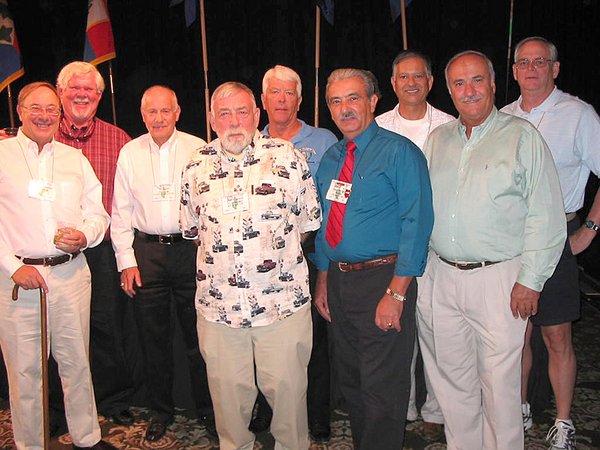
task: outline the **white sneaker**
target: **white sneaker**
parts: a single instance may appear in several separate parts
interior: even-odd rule
[[[556,420],[555,425],[551,427],[546,438],[546,440],[550,445],[548,450],[576,450],[575,430],[574,426],[567,422],[560,420]]]
[[[522,409],[523,427],[525,432],[526,431],[530,429],[531,429],[533,424],[533,420],[530,405],[527,401],[526,403],[521,405]]]

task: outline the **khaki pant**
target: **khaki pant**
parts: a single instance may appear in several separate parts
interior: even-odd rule
[[[206,362],[210,389],[221,450],[252,450],[255,437],[248,429],[257,393],[257,384],[273,410],[273,415],[270,431],[276,441],[275,450],[307,450],[309,446],[306,397],[307,387],[307,366],[310,358],[312,343],[312,329],[309,303],[288,318],[267,326],[251,328],[230,328],[226,325],[208,322],[198,313],[198,334],[201,353]]]
[[[521,268],[520,258],[473,270],[461,270],[444,263],[435,254],[430,253],[426,270],[419,282],[419,295],[417,305],[417,320],[422,356],[435,394],[444,416],[448,450],[518,450],[524,448],[524,440],[520,398],[521,378],[521,355],[527,322],[513,317],[510,308],[510,294]]]
[[[45,279],[49,289],[47,296],[48,310],[48,329],[49,347],[58,364],[65,397],[65,411],[70,435],[75,445],[87,448],[97,443],[101,438],[89,365],[89,333],[91,288],[89,271],[84,254],[71,261],[54,267],[35,266]],[[14,281],[3,273],[0,277],[0,342],[5,359],[9,378],[11,415],[15,442],[18,450],[43,450],[42,392],[39,290],[29,290],[19,289],[19,298],[15,303],[11,298]]]

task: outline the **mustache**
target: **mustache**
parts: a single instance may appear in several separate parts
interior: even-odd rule
[[[346,111],[348,112],[345,112],[340,115],[340,119],[356,118],[357,117],[355,113],[351,111]]]
[[[466,96],[459,99],[460,102],[463,103],[468,103],[481,100],[484,97],[480,95],[469,95],[471,96]]]

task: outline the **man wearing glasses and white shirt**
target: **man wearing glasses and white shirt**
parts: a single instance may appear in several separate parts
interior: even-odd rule
[[[524,427],[527,431],[532,425],[530,407],[526,401],[528,380],[532,365],[532,353],[530,344],[532,325],[540,326],[549,356],[549,376],[556,400],[557,418],[547,437],[551,449],[575,449],[575,429],[570,418],[570,412],[576,376],[576,363],[571,334],[571,322],[580,317],[580,303],[577,261],[575,255],[585,250],[596,236],[600,222],[600,194],[596,194],[593,204],[583,225],[575,212],[583,207],[586,184],[591,171],[600,175],[600,119],[592,106],[558,89],[554,84],[560,68],[556,46],[542,37],[528,37],[516,45],[513,74],[520,87],[521,95],[516,101],[504,107],[501,111],[526,119],[536,127],[550,148],[558,173],[566,212],[569,238],[566,243],[561,259],[553,275],[546,283],[540,297],[538,314],[532,317],[528,325],[523,355],[522,382],[522,395]]]

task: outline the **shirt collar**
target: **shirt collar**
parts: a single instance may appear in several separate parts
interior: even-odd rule
[[[555,85],[553,90],[543,102],[538,107],[532,108],[532,112],[535,110],[539,110],[543,112],[547,112],[554,108],[560,99],[562,92]],[[519,117],[520,116],[531,114],[521,109],[522,100],[522,96],[520,96],[517,103]]]
[[[356,151],[360,151],[366,147],[378,131],[380,127],[378,125],[374,119],[372,122],[362,133],[352,140],[356,144],[357,148]],[[341,141],[345,149],[346,143],[350,140],[345,137]]]
[[[161,150],[171,151],[174,147],[177,140],[178,134],[177,130],[175,129],[171,137],[163,144],[159,147],[157,143],[153,139],[149,132],[148,137],[151,151],[156,152],[163,151]]]
[[[22,148],[26,149],[37,156],[38,154],[47,153],[51,154],[54,150],[54,137],[52,141],[44,145],[40,152],[37,143],[26,136],[23,132],[21,127],[18,132],[16,138],[21,146]]]
[[[479,125],[472,128],[471,135],[471,139],[467,138],[466,133],[466,126],[462,122],[459,116],[458,126],[459,132],[462,137],[467,141],[472,140],[470,141],[478,140],[486,134],[493,126],[496,120],[498,113],[497,107],[493,106],[493,109],[483,123]]]
[[[312,134],[312,131],[308,125],[301,119],[297,119],[300,124],[301,124],[301,128],[296,135],[291,138],[289,141],[295,144],[300,141],[306,138]],[[267,124],[262,131],[263,134],[270,137],[269,130],[270,124]]]
[[[85,125],[86,126],[78,127],[72,121],[65,116],[64,115],[60,122],[59,127],[59,133],[67,139],[72,140],[79,142],[83,142],[87,141],[91,137],[95,130],[96,121],[95,116],[90,119]]]

